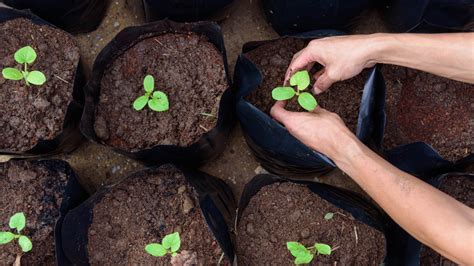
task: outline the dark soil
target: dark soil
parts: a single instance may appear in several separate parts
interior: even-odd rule
[[[80,59],[79,50],[71,36],[64,32],[45,25],[39,26],[25,19],[16,19],[0,24],[0,69],[7,67],[15,67],[20,69],[21,65],[17,64],[13,56],[18,49],[28,45],[34,48],[38,56],[35,62],[29,66],[29,70],[38,70],[44,73],[46,77],[46,83],[41,86],[27,86],[23,80],[19,81],[6,80],[0,74],[0,140],[0,148],[13,152],[22,152],[31,149],[41,140],[48,140],[53,139],[61,133],[68,105],[72,102],[73,84],[75,79],[76,69]]]
[[[162,265],[170,265],[170,256],[159,258],[147,254],[144,249],[146,245],[155,242],[160,242],[164,236],[175,231],[180,232],[182,244],[180,251],[186,251],[196,256],[199,265],[212,265],[217,264],[222,252],[206,223],[201,213],[196,193],[192,187],[188,185],[182,173],[170,166],[164,166],[157,170],[137,173],[115,187],[94,207],[92,224],[89,230],[89,239],[88,252],[91,265]]]
[[[263,83],[246,97],[247,100],[265,113],[269,114],[271,108],[275,102],[271,95],[271,91],[276,87],[283,86],[284,76],[294,54],[305,47],[307,41],[293,38],[285,38],[261,46],[245,54],[257,67],[263,75]],[[330,111],[337,113],[344,121],[351,131],[356,132],[359,109],[367,71],[349,80],[335,83],[330,89],[323,93],[315,96],[320,106]],[[287,110],[298,111],[306,111],[298,105],[296,98],[288,102]],[[313,78],[310,84],[314,84],[315,80]],[[314,73],[316,69],[312,71]]]
[[[432,146],[445,158],[449,160],[456,160],[465,157],[474,151],[474,88],[472,84],[463,83],[436,76],[431,74],[406,68],[386,65],[382,70],[386,81],[387,91],[386,111],[387,115],[387,123],[384,146],[390,148],[417,141],[423,141]]]
[[[286,247],[286,241],[298,241],[307,246],[311,245],[317,242],[329,244],[334,250],[330,256],[319,256],[313,260],[312,265],[379,265],[383,262],[385,255],[385,239],[382,233],[354,219],[351,214],[330,204],[313,193],[303,185],[288,183],[276,183],[262,188],[250,201],[243,214],[239,223],[237,233],[237,244],[238,264],[243,265],[293,265],[294,259]],[[324,220],[324,215],[329,212],[334,212],[334,217],[329,220]]]
[[[22,233],[30,238],[33,244],[33,249],[21,258],[22,265],[55,265],[54,227],[60,215],[59,209],[62,201],[67,182],[67,178],[65,171],[57,170],[51,170],[46,163],[38,162],[16,161],[12,161],[6,163],[0,164],[0,231],[10,231],[8,224],[10,217],[17,212],[24,212],[28,223]],[[8,244],[0,246],[0,265],[13,265],[17,255],[22,253],[17,242],[12,242]]]
[[[459,201],[463,203],[471,208],[474,208],[474,178],[466,176],[447,176],[442,183],[440,187],[440,190],[446,193],[454,198]],[[420,264],[428,266],[432,265],[453,266],[458,265],[453,262],[443,257],[435,251],[430,248],[426,246],[422,246],[420,257]]]
[[[209,42],[206,37],[192,33],[187,34],[167,34],[143,40],[132,47],[119,57],[108,67],[101,81],[101,94],[99,103],[96,110],[95,130],[99,138],[107,144],[124,150],[133,151],[152,147],[156,145],[172,145],[187,146],[193,144],[205,133],[212,129],[216,124],[217,118],[201,115],[207,113],[217,114],[220,98],[228,86],[226,78],[222,56],[215,46]],[[161,90],[167,94],[170,102],[170,109],[166,112],[155,112],[146,107],[141,111],[137,112],[132,108],[132,104],[136,98],[144,94],[143,79],[148,73],[155,77],[155,90]]]

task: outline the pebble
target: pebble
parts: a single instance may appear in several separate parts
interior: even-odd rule
[[[300,232],[302,238],[305,239],[309,237],[310,236],[310,232],[309,229],[306,228],[302,230],[301,233]]]
[[[255,233],[255,229],[253,224],[252,223],[248,223],[246,227],[246,231],[249,235],[253,235]]]
[[[120,23],[116,21],[113,25],[116,29],[117,28],[120,26]]]
[[[301,212],[298,210],[295,211],[289,216],[290,220],[295,221],[297,221],[301,216]]]
[[[183,185],[184,186],[180,186],[178,189],[178,194],[181,194],[186,191],[186,187]]]
[[[184,196],[183,203],[183,211],[186,215],[187,214],[194,208],[194,205],[192,201],[188,196]]]

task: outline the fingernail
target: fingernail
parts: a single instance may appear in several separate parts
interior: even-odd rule
[[[318,87],[314,86],[313,89],[313,90],[315,94],[319,94],[322,93],[322,89],[321,91]]]

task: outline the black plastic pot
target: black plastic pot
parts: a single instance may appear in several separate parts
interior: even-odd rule
[[[235,201],[234,196],[231,190],[224,181],[199,171],[181,168],[186,179],[198,194],[201,212],[219,245],[229,260],[232,261],[234,257],[234,250],[230,235],[229,225],[231,225],[233,220],[235,209]],[[88,231],[93,219],[93,207],[110,191],[113,186],[102,188],[80,206],[69,212],[62,224],[62,246],[66,256],[65,265],[69,264],[78,265],[89,265],[87,248],[88,242]],[[140,171],[144,173],[156,171],[157,167]]]
[[[354,192],[324,184],[308,181],[297,181],[288,179],[273,175],[265,174],[255,176],[244,188],[242,195],[239,202],[237,218],[237,223],[239,223],[242,214],[252,198],[264,187],[275,183],[290,182],[307,186],[313,193],[337,207],[352,214],[356,220],[368,225],[381,232],[385,235],[386,243],[386,256],[384,262],[385,265],[409,265],[413,262],[410,258],[414,257],[410,249],[405,250],[404,247],[409,238],[406,235],[401,237],[393,227],[389,217],[387,216],[374,205]]]
[[[67,31],[72,33],[87,32],[95,30],[99,25],[104,17],[107,6],[107,1],[101,0],[30,0],[3,0],[4,3],[17,9],[29,9],[35,14],[47,21]]]
[[[145,8],[146,20],[150,22],[167,18],[175,21],[184,22],[191,22],[205,20],[214,14],[230,5],[235,0],[142,0]]]
[[[237,90],[237,105],[236,112],[245,138],[253,153],[264,168],[275,174],[285,176],[294,176],[310,174],[323,174],[335,168],[335,164],[326,156],[311,149],[292,136],[282,125],[244,99],[248,95],[262,83],[262,75],[256,66],[249,59],[242,55],[238,58],[235,69],[234,80]],[[357,130],[357,137],[371,148],[376,149],[380,148],[385,124],[385,117],[384,106],[385,92],[383,79],[376,66],[371,71],[365,84],[360,107]],[[296,36],[294,38],[311,39],[343,34],[340,31],[315,31]],[[245,44],[242,52],[245,53],[274,40],[269,41],[253,42]]]
[[[217,123],[216,127],[201,136],[197,142],[187,147],[183,147],[171,145],[158,145],[148,149],[144,149],[136,152],[129,152],[121,149],[113,148],[116,151],[129,157],[143,162],[148,165],[153,165],[167,163],[172,163],[190,165],[196,166],[214,158],[222,152],[225,147],[225,143],[235,123],[234,102],[234,94],[231,88],[231,82],[228,73],[228,68],[226,54],[222,34],[218,25],[212,22],[203,22],[184,24],[174,22],[166,20],[135,27],[129,27],[121,31],[100,53],[95,60],[91,79],[85,88],[85,95],[86,101],[84,111],[81,122],[81,131],[88,139],[97,143],[103,144],[96,134],[94,127],[96,105],[98,106],[101,87],[101,79],[108,65],[132,46],[144,39],[172,32],[177,33],[183,33],[194,32],[208,37],[209,41],[215,45],[222,55],[229,87],[223,94],[220,101]]]
[[[61,153],[66,153],[73,150],[83,141],[83,137],[78,129],[83,109],[84,98],[83,87],[85,83],[85,78],[82,72],[82,66],[79,60],[76,70],[76,72],[73,89],[73,98],[67,109],[63,125],[63,132],[53,139],[49,140],[40,140],[35,147],[25,152],[17,152],[9,150],[0,150],[0,154],[9,155],[9,157],[18,158],[25,157],[32,158]],[[38,25],[47,25],[56,28],[56,27],[37,17],[29,12],[25,12],[7,8],[0,8],[0,23],[19,18],[25,18]]]

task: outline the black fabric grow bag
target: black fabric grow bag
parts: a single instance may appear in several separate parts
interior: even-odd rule
[[[63,130],[61,134],[50,140],[39,140],[36,146],[25,152],[18,152],[7,150],[0,150],[0,154],[7,155],[11,157],[37,157],[61,153],[66,153],[73,150],[83,141],[83,137],[78,129],[83,110],[84,96],[83,87],[85,83],[85,78],[82,72],[83,70],[80,60],[76,67],[76,71],[73,89],[72,100],[67,109],[64,121],[62,126]],[[0,8],[0,23],[19,18],[25,18],[38,25],[47,25],[56,28],[52,25],[30,13],[7,8]]]
[[[294,0],[290,1],[286,0],[262,0],[262,5],[268,21],[275,30],[281,35],[287,35],[315,30],[328,28],[342,30],[348,30],[355,21],[358,16],[373,6],[373,0]]]
[[[197,142],[187,147],[176,146],[172,145],[158,145],[148,149],[144,149],[136,152],[130,152],[115,148],[114,150],[131,158],[141,161],[146,164],[153,165],[164,163],[173,163],[197,166],[213,158],[222,152],[225,147],[225,142],[235,123],[234,102],[234,94],[231,88],[231,82],[228,73],[228,68],[226,54],[222,34],[218,25],[212,22],[201,22],[185,24],[165,20],[135,27],[129,27],[121,31],[100,53],[95,60],[93,70],[92,76],[85,88],[85,107],[81,122],[81,132],[90,140],[102,144],[94,129],[95,113],[96,107],[99,102],[101,79],[108,65],[129,48],[144,39],[160,35],[171,32],[176,33],[182,33],[193,32],[207,36],[210,42],[215,45],[222,55],[229,87],[223,94],[220,101],[217,123],[216,127],[201,136]]]
[[[47,21],[67,31],[72,33],[87,32],[95,30],[99,25],[105,15],[108,1],[100,0],[4,0],[4,3],[17,9],[30,9],[35,14]]]
[[[259,86],[262,82],[262,75],[255,65],[242,54],[238,59],[235,67],[234,82],[237,89],[237,103],[236,112],[246,140],[252,151],[264,168],[273,173],[284,176],[289,176],[311,174],[322,174],[331,170],[336,167],[334,163],[328,157],[309,148],[295,138],[279,123],[244,99],[244,97]],[[371,148],[378,149],[381,145],[385,121],[384,102],[385,96],[384,81],[376,66],[371,71],[365,84],[360,107],[357,130],[357,137]],[[342,34],[336,31],[314,31],[297,36],[297,38],[310,39]],[[245,44],[243,48],[243,54],[262,45],[271,41],[252,42]]]
[[[234,250],[230,235],[230,231],[228,225],[232,224],[236,205],[233,193],[224,181],[199,171],[184,168],[180,168],[186,179],[198,194],[200,210],[219,245],[229,260],[232,261],[234,257]],[[66,216],[62,225],[62,247],[66,255],[64,263],[76,265],[89,265],[87,248],[88,242],[88,231],[93,219],[93,211],[94,205],[100,201],[112,188],[111,186],[102,188],[81,205],[70,212]],[[143,172],[152,172],[158,168],[151,168],[140,171]]]
[[[368,225],[380,231],[385,235],[386,243],[386,256],[384,261],[385,265],[408,265],[412,263],[413,251],[409,249],[405,250],[404,247],[408,240],[407,236],[400,237],[394,229],[389,217],[387,216],[374,205],[354,192],[324,184],[310,181],[299,181],[291,180],[277,176],[268,174],[256,175],[246,186],[245,186],[239,202],[236,224],[240,221],[241,215],[244,212],[252,197],[256,195],[262,187],[275,183],[290,182],[307,186],[315,194],[339,208],[352,214],[355,219]]]
[[[142,0],[145,8],[146,20],[149,22],[168,18],[175,21],[186,22],[205,20],[209,17],[232,3],[234,0]]]

